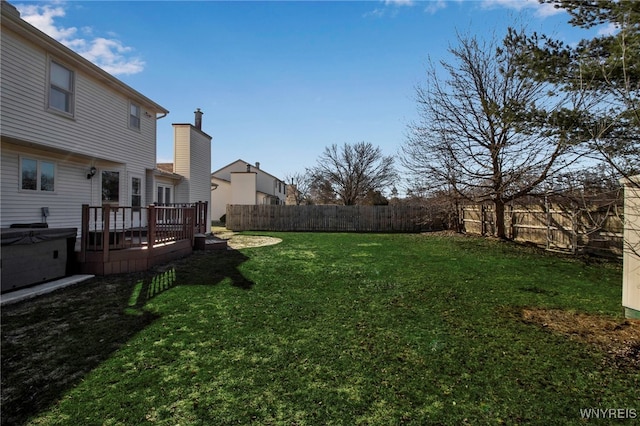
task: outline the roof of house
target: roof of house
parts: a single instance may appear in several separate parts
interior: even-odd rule
[[[157,168],[163,171],[173,173],[174,166],[173,163],[157,163]]]
[[[212,171],[212,176],[237,163],[241,163],[245,165],[249,164],[254,172],[257,171],[261,172],[273,178],[283,182],[283,183],[287,183],[282,179],[277,177],[267,172],[253,164],[252,164],[241,159],[238,159],[213,172]],[[217,178],[223,180],[225,179]]]
[[[19,13],[15,7],[4,0],[2,0],[1,5],[2,25],[3,29],[8,29],[18,34],[27,40],[37,45],[42,47],[47,51],[52,53],[96,80],[114,90],[123,94],[156,113],[160,113],[165,115],[170,112],[160,105],[148,98],[91,62],[22,19]]]

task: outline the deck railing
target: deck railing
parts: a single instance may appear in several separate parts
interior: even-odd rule
[[[109,250],[117,250],[138,247],[152,248],[158,244],[189,239],[193,245],[195,233],[206,233],[207,202],[163,205],[150,205],[146,207],[117,206],[106,204],[99,206],[82,205],[81,256],[88,251],[102,251],[107,259]]]
[[[195,203],[175,203],[155,204],[156,206],[163,207],[183,207],[191,207],[195,208],[195,215],[194,220],[196,233],[205,233],[209,232],[209,228],[210,224],[207,223],[208,202],[204,202],[200,201]]]

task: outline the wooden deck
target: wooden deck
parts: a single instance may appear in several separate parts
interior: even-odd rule
[[[79,250],[76,254],[80,273],[100,275],[145,271],[154,266],[191,254],[194,248],[197,234],[204,234],[208,228],[206,222],[207,202],[165,206],[127,207],[106,205],[100,206],[83,205],[82,218],[82,225]]]
[[[100,251],[87,252],[84,256],[83,261],[79,262],[80,266],[80,272],[84,274],[105,275],[134,272],[139,272],[147,270],[156,265],[168,262],[172,260],[190,255],[193,250],[193,246],[190,240],[181,240],[164,243],[160,243],[155,245],[150,248],[148,246],[134,247],[124,249],[110,250],[107,257],[104,256],[104,252]]]

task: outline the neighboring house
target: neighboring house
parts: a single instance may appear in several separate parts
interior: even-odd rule
[[[144,206],[155,203],[208,201],[210,196],[210,175],[211,137],[201,130],[202,112],[196,110],[196,124],[174,124],[175,162],[170,172],[156,165],[156,122],[168,114],[168,110],[130,87],[23,20],[13,6],[2,0],[2,22],[0,42],[1,96],[0,100],[1,174],[0,227],[5,228],[13,224],[47,222],[50,227],[81,227],[82,205]]]
[[[226,204],[256,205],[269,204],[285,204],[286,196],[286,185],[284,181],[260,169],[260,162],[253,165],[239,159],[216,171],[211,174],[211,214],[213,220],[219,220],[226,212]]]

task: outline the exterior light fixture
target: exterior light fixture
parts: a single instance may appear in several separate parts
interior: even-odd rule
[[[87,179],[91,179],[95,175],[97,171],[96,167],[92,166],[90,169],[88,174],[87,175]]]

